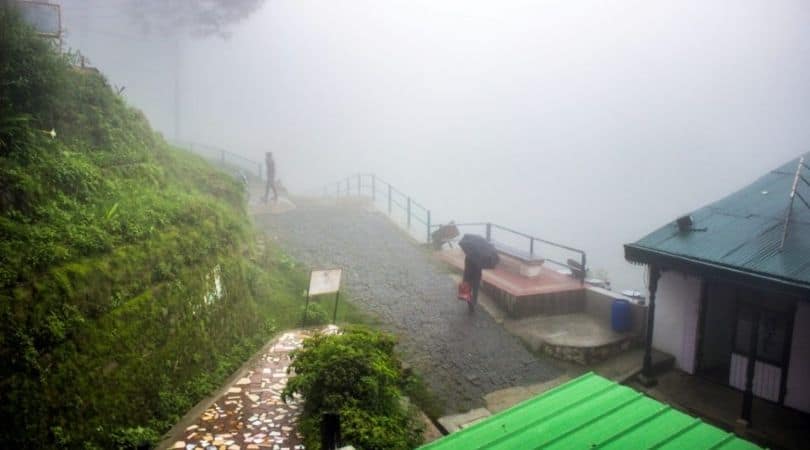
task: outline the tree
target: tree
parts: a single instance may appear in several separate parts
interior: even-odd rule
[[[66,15],[80,13],[78,17],[85,16],[92,18],[116,18],[120,16],[126,16],[145,33],[160,35],[164,37],[182,34],[190,34],[194,36],[217,36],[225,38],[230,34],[229,28],[236,23],[247,18],[264,4],[264,0],[122,0],[112,2],[108,0],[63,0],[62,5]]]
[[[125,4],[133,18],[147,30],[163,34],[169,34],[176,31],[187,31],[194,35],[203,36],[214,35],[227,38],[229,26],[246,18],[255,11],[263,4],[265,0],[204,0],[198,1],[130,0]]]

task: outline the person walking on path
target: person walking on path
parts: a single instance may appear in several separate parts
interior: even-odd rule
[[[264,198],[264,202],[267,203],[270,189],[274,190],[273,191],[273,201],[276,202],[278,198],[277,191],[275,185],[275,165],[271,151],[265,153],[266,170],[266,174],[267,178],[265,191]]]
[[[476,303],[477,305],[477,299],[482,277],[482,267],[471,258],[469,256],[465,256],[465,262],[463,276],[463,281],[468,283],[471,288],[471,297],[468,303],[469,311],[473,313]]]

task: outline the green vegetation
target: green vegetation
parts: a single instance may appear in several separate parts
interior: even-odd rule
[[[288,382],[282,397],[288,400],[298,393],[305,401],[300,428],[308,448],[318,448],[320,444],[320,421],[324,412],[336,412],[340,414],[342,428],[341,432],[342,440],[360,450],[385,449],[412,449],[422,442],[421,427],[413,409],[404,405],[402,391],[412,383],[394,353],[395,341],[392,336],[360,327],[348,327],[339,335],[317,335],[305,341],[302,348],[292,352],[292,364],[295,374]]]
[[[169,147],[138,111],[127,106],[99,73],[74,67],[72,55],[61,55],[40,39],[7,8],[0,6],[0,271],[0,438],[5,448],[133,448],[154,442],[189,408],[215,388],[279,328],[298,325],[307,274],[268,243],[259,252],[245,211],[243,187],[230,176],[215,170],[199,158]],[[56,139],[44,132],[56,129]]]

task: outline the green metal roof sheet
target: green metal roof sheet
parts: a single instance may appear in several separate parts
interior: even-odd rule
[[[783,249],[779,249],[783,231],[785,215],[799,159],[798,157],[762,177],[746,187],[724,198],[691,213],[694,229],[706,231],[679,231],[674,221],[662,227],[627,247],[729,267],[746,272],[810,286],[810,210],[798,198],[794,201],[788,234]],[[810,202],[810,189],[799,182],[799,191]],[[806,164],[810,164],[810,152],[804,155]],[[810,179],[810,171],[804,169],[803,176]]]
[[[505,450],[556,449],[756,449],[760,447],[676,410],[628,387],[620,385],[592,373],[589,373],[459,431],[421,447],[422,450],[471,449]]]

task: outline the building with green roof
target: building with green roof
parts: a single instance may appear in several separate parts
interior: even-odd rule
[[[477,449],[497,450],[560,449],[695,449],[754,450],[760,447],[672,408],[630,388],[589,373],[443,438],[423,446],[422,450]]]
[[[646,347],[643,372],[647,381],[654,382],[650,352],[653,347],[674,355],[676,366],[683,371],[733,387],[742,392],[740,418],[742,423],[751,425],[751,402],[755,396],[788,408],[810,413],[810,169],[810,152],[786,163],[738,191],[674,220],[633,243],[624,245],[627,261],[647,266],[649,295]]]

